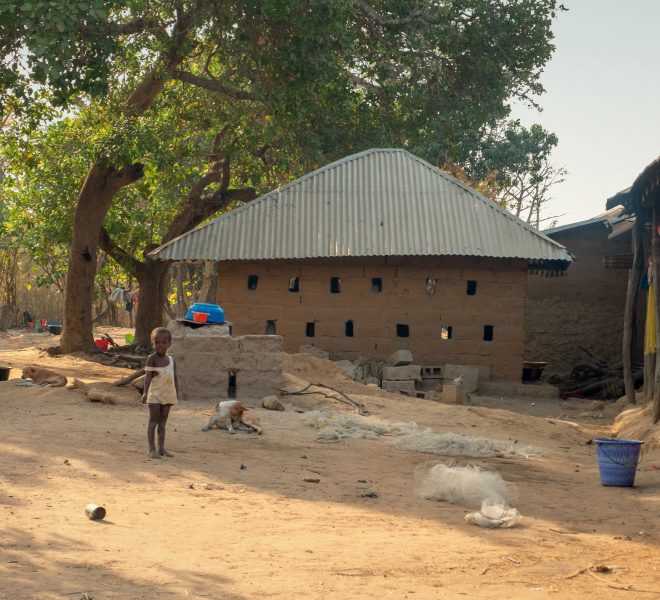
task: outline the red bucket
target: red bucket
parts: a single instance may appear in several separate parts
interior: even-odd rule
[[[104,351],[108,350],[109,343],[107,339],[99,339],[95,340],[95,345],[100,349]]]
[[[209,313],[199,312],[192,311],[193,320],[194,322],[202,324],[206,323],[208,319],[209,315]]]

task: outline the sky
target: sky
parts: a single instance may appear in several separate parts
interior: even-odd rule
[[[546,216],[558,215],[557,225],[588,219],[604,211],[607,198],[630,186],[639,173],[660,154],[660,76],[658,65],[660,54],[660,0],[563,0],[569,10],[559,15],[554,26],[556,50],[541,79],[547,92],[537,99],[543,112],[514,105],[512,117],[519,118],[526,126],[536,122],[559,136],[559,144],[552,156],[553,165],[565,167],[569,173],[565,181],[551,189],[552,199],[547,206]]]

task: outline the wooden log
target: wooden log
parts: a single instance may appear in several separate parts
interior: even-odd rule
[[[127,384],[144,375],[146,372],[144,368],[143,368],[136,371],[130,375],[125,377],[121,378],[113,383],[114,386],[122,386]]]
[[[74,378],[71,383],[67,385],[67,389],[79,389],[83,391],[83,392],[87,392],[89,390],[90,386],[86,383],[76,378]]]
[[[92,388],[87,391],[86,395],[90,401],[96,402],[100,402],[106,404],[115,404],[116,402],[115,398],[110,394],[102,390]]]
[[[145,378],[143,377],[136,379],[132,384],[136,389],[139,393],[141,396],[144,392],[144,390]]]

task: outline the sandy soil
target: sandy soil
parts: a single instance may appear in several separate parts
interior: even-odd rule
[[[168,441],[175,458],[156,461],[147,458],[145,434],[146,415],[136,393],[126,389],[117,405],[90,403],[79,391],[16,386],[18,371],[0,389],[0,598],[229,598],[508,598],[645,598],[660,594],[660,469],[660,450],[652,443],[640,466],[635,489],[601,487],[593,447],[587,440],[610,433],[607,416],[565,421],[481,406],[451,406],[396,396],[346,380],[331,363],[293,355],[286,360],[290,389],[305,381],[326,382],[363,401],[374,415],[448,431],[512,440],[541,447],[546,455],[535,459],[452,459],[398,450],[385,437],[374,440],[348,439],[335,444],[315,443],[316,432],[302,424],[300,412],[325,404],[340,413],[345,408],[317,397],[287,397],[285,413],[257,409],[265,435],[201,430],[212,407],[188,403],[177,406],[170,417]],[[414,471],[447,459],[492,468],[518,487],[523,526],[507,530],[486,530],[463,522],[467,507],[425,500],[415,493]],[[18,367],[35,361],[90,382],[109,382],[128,372],[91,362],[83,356],[48,358],[32,345],[44,346],[54,338],[35,334],[17,351],[0,339],[0,363]],[[648,425],[648,416],[636,410],[626,412],[615,427],[627,434],[658,436]],[[90,522],[82,511],[89,501],[107,507],[106,521]],[[584,569],[593,565],[612,565],[613,573],[590,573]],[[548,416],[567,415],[566,407],[547,406]],[[511,402],[511,409],[524,409],[525,402]],[[377,499],[362,496],[375,491]]]

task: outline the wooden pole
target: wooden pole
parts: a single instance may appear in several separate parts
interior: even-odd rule
[[[652,238],[653,276],[654,296],[656,327],[656,348],[657,346],[657,340],[660,339],[660,320],[659,316],[660,310],[660,295],[658,285],[660,271],[658,263],[658,217],[656,203],[653,201],[652,216],[652,227],[651,232]],[[656,351],[656,360],[654,378],[653,405],[653,423],[657,422],[660,418],[660,352]]]
[[[643,249],[642,245],[643,219],[638,213],[635,225],[632,231],[632,244],[634,256],[632,268],[629,272],[628,284],[624,317],[623,344],[622,354],[625,394],[629,404],[636,404],[633,370],[633,332],[635,325],[639,286],[643,269]]]

